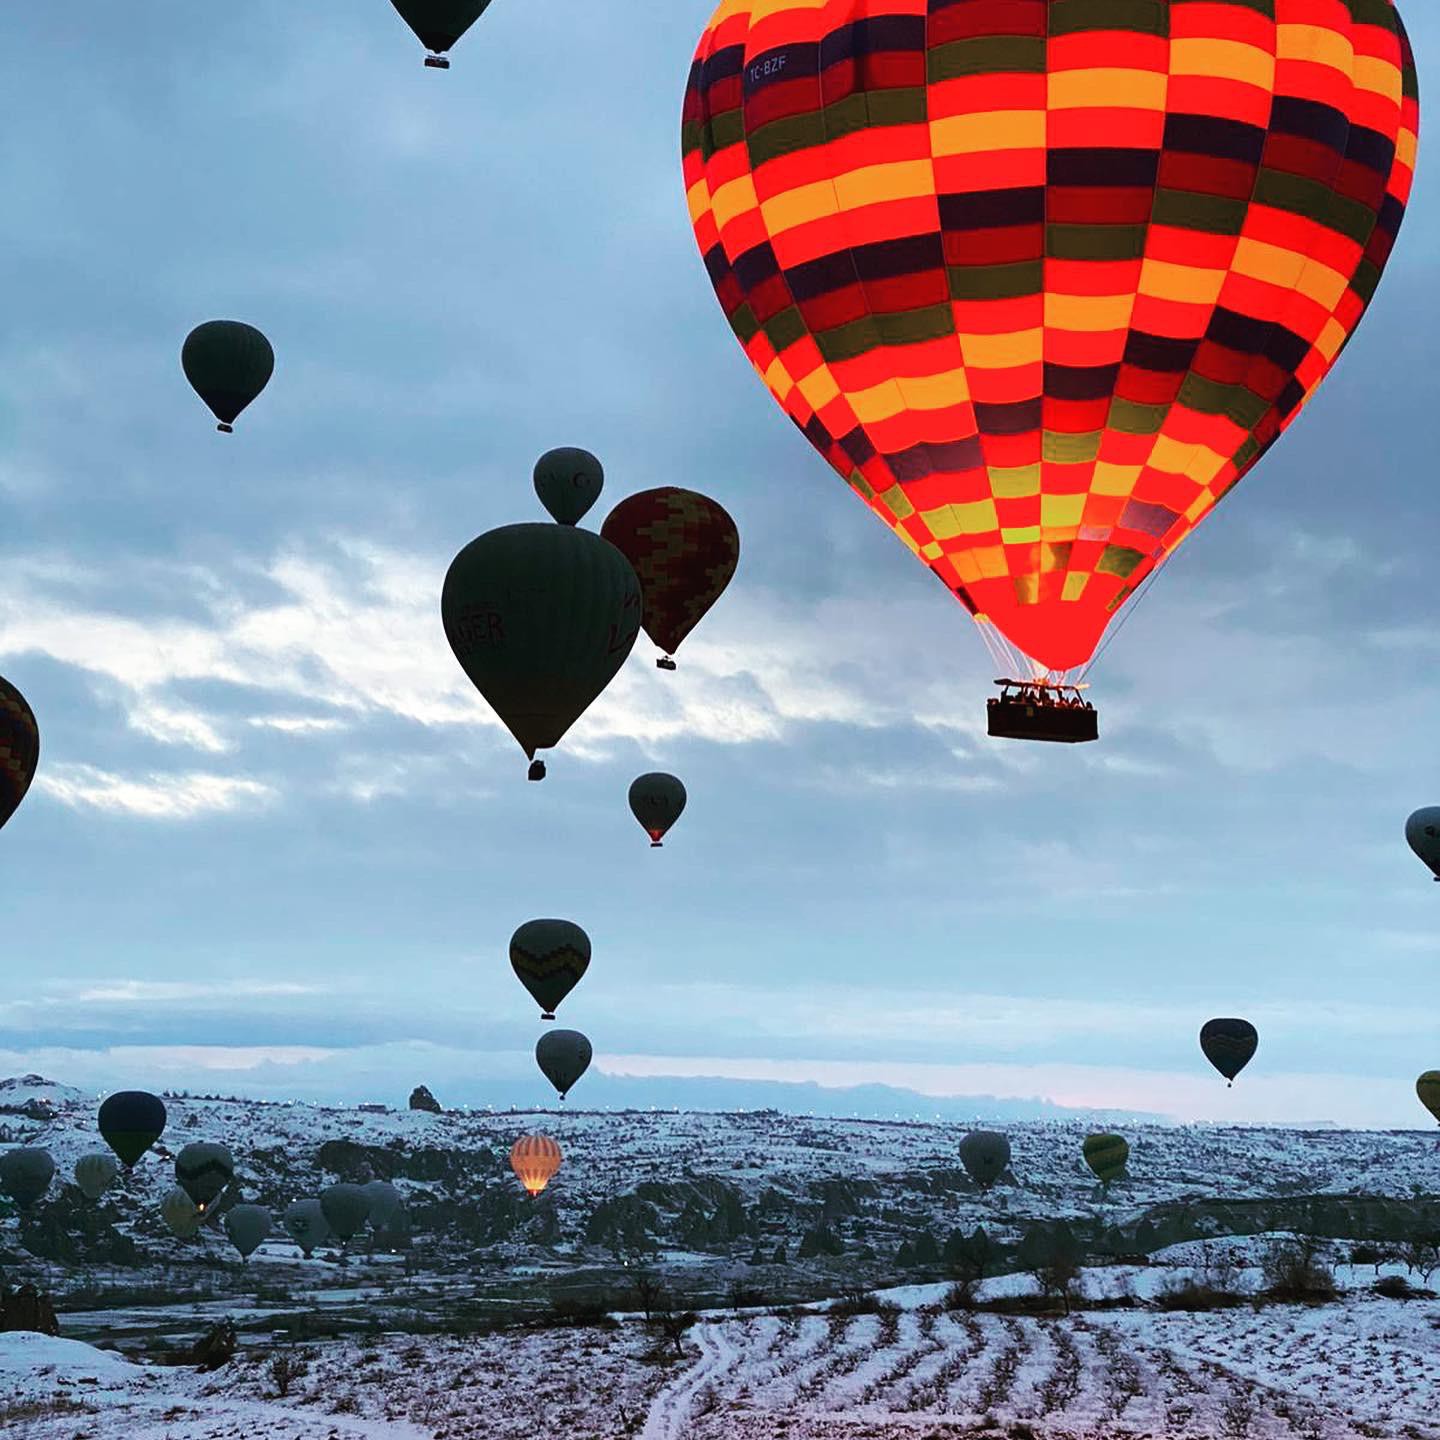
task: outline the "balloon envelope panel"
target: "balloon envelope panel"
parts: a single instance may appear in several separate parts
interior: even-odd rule
[[[39,734],[36,719],[24,696],[9,682],[0,677],[0,826],[4,825],[14,813],[27,793],[37,768],[39,755]]]
[[[587,972],[591,958],[591,943],[585,931],[570,921],[554,919],[538,919],[522,923],[511,938],[509,952],[512,967],[520,981],[546,1014],[550,1016]]]
[[[537,749],[553,747],[605,688],[627,658],[638,635],[642,612],[640,587],[631,565],[615,547],[587,530],[547,524],[521,524],[490,531],[468,544],[452,562],[444,583],[441,609],[446,636],[463,670],[531,758]]]
[[[132,1167],[163,1132],[166,1121],[166,1112],[163,1102],[156,1096],[147,1092],[124,1091],[109,1095],[99,1109],[98,1124],[102,1137],[127,1167]]]
[[[274,372],[275,356],[269,341],[261,331],[243,322],[223,320],[206,322],[196,327],[187,338],[182,348],[182,367],[188,380],[222,426],[230,426],[267,385]]]
[[[1218,1072],[1232,1082],[1255,1055],[1259,1041],[1258,1032],[1250,1022],[1236,1018],[1222,1018],[1209,1021],[1201,1028],[1200,1041],[1203,1053]]]
[[[9,1196],[22,1209],[29,1208],[42,1198],[48,1190],[55,1173],[55,1162],[47,1150],[35,1147],[20,1147],[0,1154],[0,1191]]]
[[[1122,1136],[1111,1134],[1098,1134],[1087,1137],[1083,1144],[1083,1153],[1086,1164],[1102,1183],[1107,1185],[1122,1175],[1127,1167],[1130,1150],[1128,1142]]]
[[[557,524],[576,525],[594,505],[603,489],[604,473],[600,460],[588,451],[573,447],[562,447],[544,453],[534,468],[533,482],[537,495]]]
[[[674,487],[663,487],[635,494],[614,507],[600,531],[628,557],[639,578],[644,597],[644,628],[653,642],[670,654],[675,651],[728,587],[738,565],[740,539],[732,517],[716,502],[695,492]]]
[[[561,1167],[562,1154],[558,1143],[548,1136],[531,1135],[519,1138],[512,1147],[510,1158],[512,1169],[528,1193],[533,1197],[542,1193]]]
[[[426,48],[439,55],[449,51],[488,7],[492,0],[392,0],[396,10]]]
[[[724,0],[698,45],[683,108],[682,145],[689,212],[708,275],[746,355],[796,426],[850,487],[961,602],[1042,666],[1061,671],[1088,661],[1111,617],[1295,419],[1362,318],[1391,252],[1411,186],[1419,120],[1415,59],[1391,0],[1349,6],[1326,0],[1106,3]],[[1349,63],[1303,63],[1300,36],[1307,53],[1364,58],[1365,83],[1352,82]],[[795,544],[805,544],[807,497],[797,495]]]

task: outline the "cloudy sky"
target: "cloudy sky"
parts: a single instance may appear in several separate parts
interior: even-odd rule
[[[932,1094],[998,1094],[1216,1118],[1419,1124],[1412,1078],[1440,1060],[1440,896],[1401,838],[1408,811],[1440,800],[1435,362],[1440,266],[1427,155],[1399,249],[1366,324],[1309,412],[1164,573],[1093,675],[1105,738],[1079,750],[991,742],[982,733],[990,667],[965,615],[808,450],[745,364],[706,283],[685,216],[677,144],[680,94],[709,0],[625,8],[571,0],[498,0],[440,74],[383,0],[252,0],[241,7],[149,0],[143,6],[9,6],[0,22],[0,667],[30,698],[43,730],[42,773],[1,840],[0,1073],[32,1068],[91,1087],[133,1083],[398,1099],[427,1078],[473,1104],[529,1085],[537,1019],[505,960],[510,931],[535,914],[574,917],[593,935],[596,962],[565,1010],[613,1075],[690,1076],[892,1083]],[[452,554],[486,528],[540,516],[528,479],[538,453],[583,444],[605,460],[609,499],[659,483],[685,483],[722,499],[743,532],[738,581],[664,676],[644,639],[611,691],[576,727],[541,787],[451,658],[438,621],[438,588]],[[179,373],[178,346],[193,324],[220,316],[261,325],[280,356],[275,381],[232,438],[221,437]],[[655,767],[683,776],[691,806],[666,849],[652,853],[624,805],[630,778]],[[1247,1014],[1262,1028],[1262,1055],[1232,1094],[1202,1065],[1195,1031],[1212,1014]],[[1440,15],[1412,0],[1407,12],[1424,79],[1440,44]]]

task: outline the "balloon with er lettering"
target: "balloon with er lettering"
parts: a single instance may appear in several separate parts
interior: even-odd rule
[[[532,761],[530,779],[543,779],[546,769],[536,752],[554,747],[615,676],[633,648],[642,620],[641,586],[629,561],[609,541],[578,527],[534,523],[510,525],[479,536],[458,554],[445,577],[441,603],[444,632],[462,668]]]

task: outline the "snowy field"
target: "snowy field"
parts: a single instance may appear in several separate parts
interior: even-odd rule
[[[214,1374],[136,1365],[77,1342],[26,1335],[0,1336],[0,1432],[9,1440],[325,1440],[388,1436],[403,1440],[519,1440],[537,1435],[650,1440],[929,1440],[987,1436],[1002,1440],[1438,1440],[1440,1365],[1436,1302],[1354,1298],[1335,1305],[1193,1314],[1111,1311],[1047,1318],[909,1308],[878,1315],[706,1316],[688,1332],[683,1358],[669,1358],[640,1325],[452,1339],[393,1337],[288,1350],[300,1369],[281,1398],[271,1355],[253,1354]]]

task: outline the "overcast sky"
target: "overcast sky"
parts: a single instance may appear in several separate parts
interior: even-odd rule
[[[1,836],[0,1072],[33,1068],[88,1086],[150,1083],[398,1099],[435,1074],[483,1102],[488,1081],[529,1075],[538,1022],[505,957],[513,927],[536,914],[575,918],[595,942],[592,972],[562,1010],[612,1072],[893,1083],[933,1093],[990,1093],[1208,1117],[1418,1125],[1413,1076],[1440,1061],[1440,895],[1401,837],[1409,810],[1440,799],[1435,368],[1440,252],[1424,145],[1414,204],[1372,313],[1310,410],[1165,571],[1093,674],[1103,742],[1075,749],[989,741],[982,732],[991,669],[967,617],[797,436],[745,363],[705,279],[686,218],[678,152],[680,94],[709,0],[618,7],[577,0],[498,0],[438,73],[384,0],[255,0],[232,6],[149,0],[141,5],[7,6],[0,18],[0,666],[38,713],[44,748],[36,788]],[[738,580],[664,675],[644,638],[609,694],[575,727],[541,787],[450,656],[438,619],[439,586],[452,554],[482,530],[541,516],[529,482],[536,455],[562,443],[591,447],[607,465],[607,506],[637,488],[681,482],[721,499],[743,534]],[[279,354],[273,384],[227,439],[184,383],[177,351],[194,323],[219,316],[259,324]],[[657,767],[682,776],[691,805],[664,850],[652,852],[624,804],[633,775]],[[1261,1055],[1233,1093],[1202,1064],[1195,1032],[1210,1015],[1247,1014],[1262,1029]],[[1406,6],[1424,83],[1440,34],[1432,3]]]

